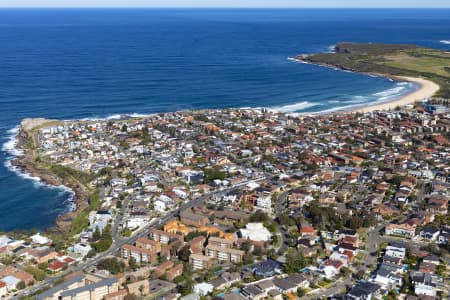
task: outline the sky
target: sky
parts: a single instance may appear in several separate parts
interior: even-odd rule
[[[450,8],[450,0],[353,0],[0,0],[0,7],[169,7],[173,8],[178,7],[190,7],[197,8],[201,7],[226,8],[242,7],[257,8],[319,8],[385,8]]]

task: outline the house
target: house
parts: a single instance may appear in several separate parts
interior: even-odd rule
[[[257,198],[256,203],[256,208],[265,211],[271,211],[272,206],[272,202],[270,193],[264,193]]]
[[[419,236],[423,239],[432,242],[437,241],[440,234],[440,230],[436,228],[430,227],[424,227],[421,231],[420,229]]]
[[[447,245],[449,243],[450,239],[450,228],[448,227],[443,227],[441,230],[441,232],[438,238],[438,243],[441,245]]]
[[[410,273],[411,283],[414,284],[415,292],[418,295],[424,295],[436,297],[437,291],[443,291],[446,287],[443,278],[433,274],[416,271],[411,271]]]
[[[228,288],[232,285],[241,281],[241,277],[239,273],[237,272],[232,273],[226,272],[225,272],[220,275],[220,277],[210,282],[214,287],[214,289],[221,290],[227,288]]]
[[[264,227],[265,226],[261,223],[247,223],[246,228],[240,229],[240,233],[243,239],[246,239],[256,241],[261,241],[266,242],[270,240],[272,236],[272,235],[268,229]]]
[[[225,300],[244,300],[248,299],[243,296],[243,295],[231,292],[229,293],[227,293],[222,296],[222,299]]]
[[[213,292],[214,287],[212,284],[204,282],[197,284],[194,285],[193,290],[196,293],[201,296],[205,296]]]
[[[391,246],[387,246],[386,248],[385,255],[397,258],[404,259],[406,255],[406,249],[401,247]]]
[[[319,271],[326,277],[328,278],[332,278],[336,276],[344,265],[343,261],[333,260],[328,259],[319,267]]]
[[[440,260],[438,256],[434,255],[430,255],[423,258],[423,262],[426,263],[432,264],[436,265],[436,266],[440,264]]]
[[[35,244],[44,245],[49,244],[53,241],[52,240],[44,236],[43,236],[39,233],[36,234],[30,237],[33,243]]]
[[[382,263],[374,274],[375,278],[374,277],[374,282],[378,284],[387,288],[400,288],[403,283],[403,270],[402,266],[388,264],[386,263]]]
[[[267,297],[267,293],[255,285],[253,284],[249,285],[248,285],[241,289],[241,294],[245,299],[252,300],[259,300],[264,298]]]
[[[316,238],[317,236],[317,230],[313,228],[315,227],[309,226],[302,226],[300,229],[300,234],[302,238],[310,237],[311,238]]]
[[[393,235],[400,236],[408,238],[413,238],[415,235],[415,227],[410,225],[406,223],[402,224],[391,224],[393,223],[386,225],[385,231],[386,235]]]
[[[268,259],[264,261],[254,265],[252,268],[252,271],[255,275],[263,277],[272,277],[276,275],[277,274],[281,274],[282,272],[282,268],[280,264],[280,263],[271,259]]]
[[[380,286],[374,283],[366,282],[358,285],[354,287],[349,291],[347,295],[349,299],[360,300],[371,300],[371,299],[375,298],[379,291],[380,287]]]
[[[284,278],[275,278],[273,281],[274,283],[277,287],[280,292],[284,294],[292,293],[296,293],[297,289],[300,288],[305,289],[309,287],[309,281],[303,275],[294,273]]]
[[[79,254],[83,257],[87,256],[88,254],[92,249],[92,247],[87,243],[78,243],[74,245],[73,251],[74,253]]]
[[[22,281],[18,278],[12,275],[8,275],[8,276],[1,278],[0,277],[0,282],[3,282],[6,286],[7,291],[10,292],[17,289],[17,284],[21,282]]]

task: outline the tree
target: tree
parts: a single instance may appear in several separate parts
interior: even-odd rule
[[[178,258],[182,261],[187,262],[189,261],[189,257],[191,253],[190,251],[190,247],[189,245],[185,245],[179,252],[178,254]]]
[[[355,230],[356,230],[362,227],[363,226],[363,222],[362,218],[358,215],[353,215],[349,220],[347,223],[347,226],[352,229]]]
[[[248,252],[244,254],[243,259],[243,264],[246,265],[252,264],[254,262],[254,258],[252,254]]]
[[[186,278],[186,279],[180,286],[180,293],[183,295],[187,295],[191,293],[192,292],[193,284],[192,278],[188,277],[190,278]]]
[[[253,252],[254,255],[259,256],[263,255],[264,253],[263,249],[259,246],[255,246]]]
[[[93,239],[95,240],[99,240],[101,237],[101,233],[98,226],[97,226],[93,234]]]
[[[308,261],[304,256],[302,251],[299,251],[295,249],[290,249],[287,255],[286,256],[286,263],[284,267],[285,272],[289,274],[293,273],[297,273],[301,272],[302,269],[308,265]]]
[[[33,276],[36,281],[40,281],[44,280],[46,275],[44,271],[42,270],[40,270],[31,266],[26,266],[24,270],[28,273],[33,275]]]
[[[135,258],[134,257],[130,257],[129,262],[129,267],[133,270],[137,268],[137,263]]]
[[[26,288],[26,285],[24,281],[19,281],[21,282],[17,283],[16,287],[18,290],[22,290],[22,289]]]
[[[303,288],[299,287],[297,290],[297,296],[299,297],[303,297],[306,293],[306,292]]]
[[[248,252],[251,248],[251,244],[250,241],[244,241],[241,245],[241,250],[246,251],[244,252]]]
[[[125,268],[125,264],[122,262],[118,262],[120,261],[116,258],[114,257],[112,258],[108,258],[104,259],[98,263],[97,267],[99,268],[97,269],[103,270],[101,269],[107,270],[112,274],[116,274],[124,272]]]

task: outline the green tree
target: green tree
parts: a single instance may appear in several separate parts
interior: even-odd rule
[[[181,261],[186,262],[190,261],[189,260],[189,257],[191,253],[190,251],[190,247],[189,245],[185,245],[183,248],[182,247],[178,253],[178,257]]]
[[[16,287],[18,290],[22,290],[22,289],[26,288],[26,285],[24,281],[20,281],[16,286]]]

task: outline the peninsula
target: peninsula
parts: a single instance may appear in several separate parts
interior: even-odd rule
[[[353,111],[364,112],[393,109],[398,106],[410,104],[433,96],[445,98],[450,97],[450,53],[444,51],[412,45],[381,44],[363,43],[352,43],[345,42],[336,44],[334,53],[323,53],[308,55],[300,55],[295,58],[304,62],[347,70],[349,71],[379,76],[385,76],[397,81],[404,81],[411,82],[421,87],[412,93],[393,101],[355,108]]]
[[[447,299],[450,256],[450,171],[450,112],[448,94],[448,54],[414,46],[386,46],[339,44],[334,54],[322,54],[299,57],[313,63],[337,66],[359,72],[374,73],[420,84],[422,88],[409,95],[410,99],[422,100],[436,93],[441,97],[410,105],[407,99],[391,112],[381,105],[355,113],[340,112],[316,115],[287,114],[262,108],[220,109],[169,112],[136,117],[123,115],[112,119],[68,120],[24,119],[16,139],[21,154],[12,164],[51,185],[64,185],[75,193],[75,210],[59,217],[54,230],[43,233],[11,233],[0,235],[0,298],[49,300],[58,299],[203,299],[245,300],[252,299],[391,299],[428,296],[432,299]]]

